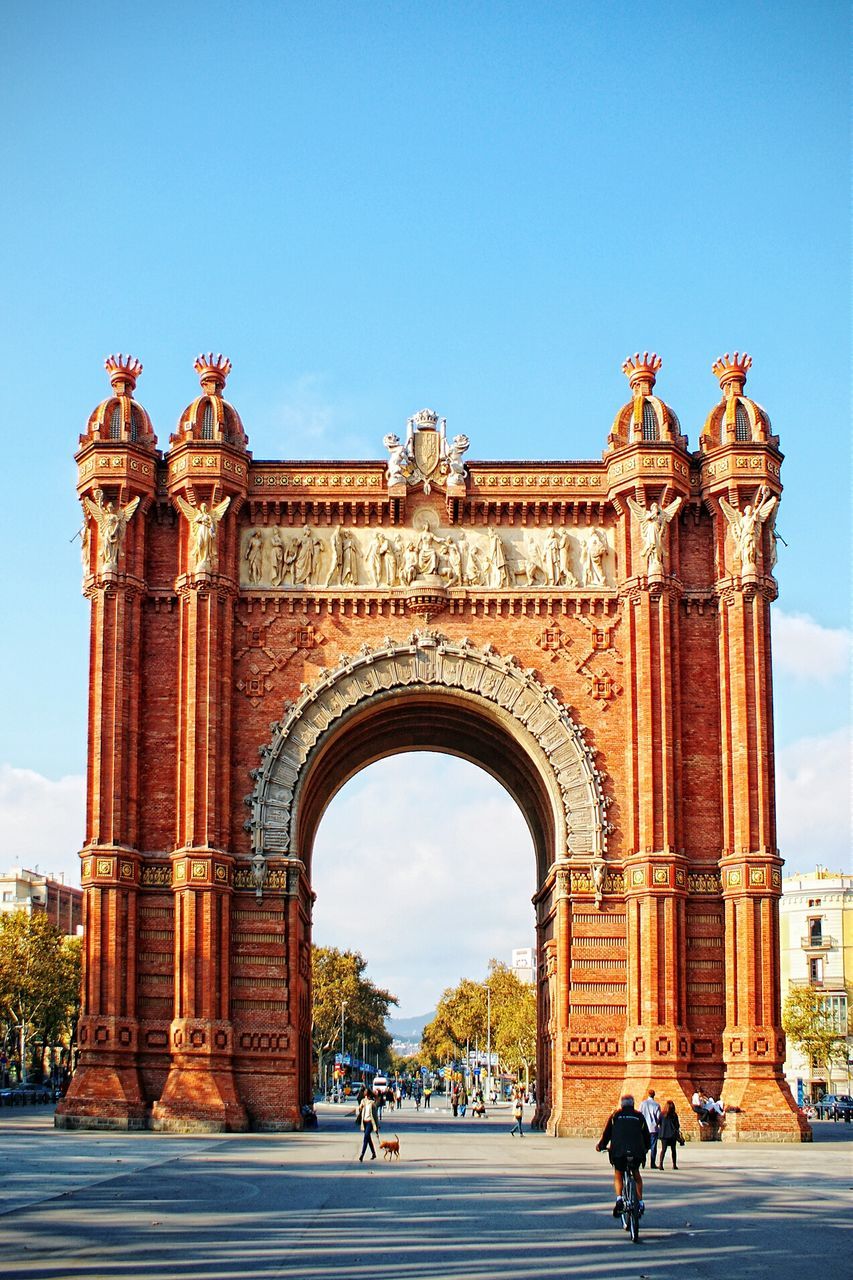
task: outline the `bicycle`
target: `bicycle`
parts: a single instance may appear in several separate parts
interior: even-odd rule
[[[623,1211],[621,1217],[624,1229],[630,1232],[630,1236],[633,1243],[639,1243],[640,1202],[635,1177],[639,1164],[636,1158],[628,1156],[626,1163],[626,1167],[623,1177]]]

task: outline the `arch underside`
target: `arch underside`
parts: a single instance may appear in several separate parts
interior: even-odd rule
[[[391,643],[379,650],[364,649],[355,657],[344,656],[302,695],[273,730],[272,744],[262,749],[263,764],[256,772],[250,826],[255,857],[297,857],[308,865],[319,820],[333,796],[361,768],[388,755],[407,750],[441,750],[472,761],[500,781],[522,809],[534,840],[540,884],[554,861],[572,855],[595,860],[605,855],[608,826],[602,780],[582,731],[556,697],[514,659],[428,633],[415,633],[407,644]]]

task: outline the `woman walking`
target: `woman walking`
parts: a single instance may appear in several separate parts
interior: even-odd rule
[[[514,1124],[510,1131],[511,1136],[517,1132],[520,1137],[524,1137],[522,1125],[523,1119],[523,1104],[520,1096],[517,1096],[514,1103],[513,1110]]]
[[[673,1169],[677,1168],[676,1151],[676,1145],[682,1143],[679,1118],[673,1101],[669,1100],[664,1106],[659,1125],[658,1139],[660,1146],[660,1158],[659,1169],[663,1170],[666,1151],[669,1147],[671,1153],[671,1161]]]
[[[376,1153],[372,1136],[374,1132],[378,1133],[379,1129],[376,1107],[372,1091],[367,1089],[357,1108],[357,1113],[363,1134],[363,1141],[359,1161],[363,1162],[365,1153],[369,1146],[371,1153],[371,1159],[376,1159]]]

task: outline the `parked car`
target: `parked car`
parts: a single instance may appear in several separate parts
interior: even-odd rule
[[[827,1094],[815,1106],[815,1111],[819,1118],[845,1117],[847,1115],[853,1116],[853,1096],[842,1094]]]
[[[29,1082],[0,1091],[0,1105],[23,1105],[53,1102],[54,1097],[53,1090],[49,1084]]]

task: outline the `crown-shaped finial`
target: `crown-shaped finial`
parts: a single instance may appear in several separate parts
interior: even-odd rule
[[[128,392],[132,394],[138,378],[143,370],[143,365],[138,359],[131,355],[118,354],[110,354],[105,360],[105,367],[110,377],[111,384],[118,394],[126,387]]]
[[[198,375],[203,389],[207,389],[205,384],[212,383],[216,391],[221,391],[224,386],[232,368],[232,364],[229,358],[220,354],[215,355],[211,353],[206,354],[202,353],[195,359],[194,368]]]
[[[734,394],[741,394],[746,381],[747,373],[752,364],[752,359],[748,354],[735,351],[733,356],[726,353],[715,361],[712,367],[712,371],[719,380],[721,388],[725,392],[730,386]]]
[[[414,415],[413,421],[418,428],[434,429],[438,423],[438,414],[433,410],[429,408],[424,408]]]
[[[638,353],[628,357],[622,364],[622,370],[628,379],[633,393],[637,395],[649,395],[656,380],[656,375],[662,365],[662,359],[655,353],[644,352],[642,356]]]

